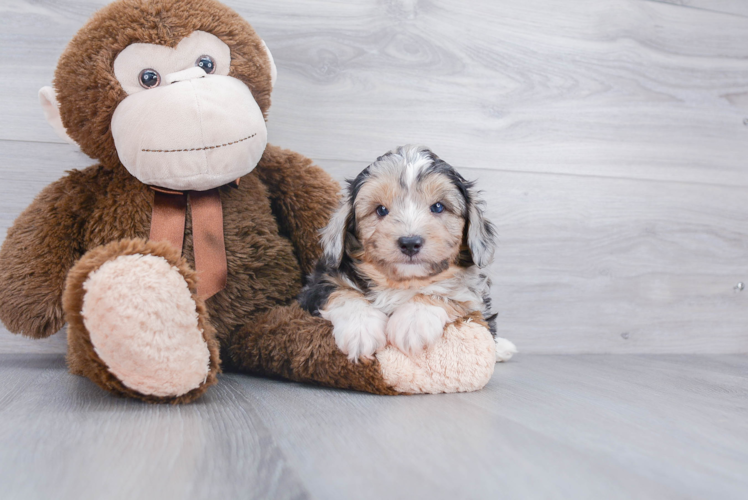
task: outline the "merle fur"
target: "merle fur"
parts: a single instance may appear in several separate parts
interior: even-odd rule
[[[365,278],[357,274],[355,264],[346,249],[352,244],[357,244],[355,211],[351,210],[347,217],[345,228],[346,233],[343,248],[343,255],[339,264],[323,255],[317,263],[314,270],[308,279],[306,284],[300,293],[299,300],[300,306],[316,316],[320,315],[319,311],[327,302],[330,296],[338,287],[328,279],[333,277],[346,276],[365,292],[368,288]],[[361,188],[371,174],[370,165],[353,179],[347,179],[347,193],[352,208]],[[384,157],[379,157],[378,161]]]
[[[353,282],[365,293],[368,288],[366,277],[359,274],[354,261],[346,250],[351,242],[357,244],[356,231],[355,211],[351,208],[346,225],[346,237],[343,248],[343,257],[339,265],[323,256],[317,263],[305,286],[300,293],[298,300],[302,308],[317,316],[337,287],[328,278],[339,276],[345,276]],[[431,151],[426,149],[425,153],[431,157],[432,164],[421,172],[416,179],[420,182],[425,176],[437,174],[446,176],[462,195],[465,201],[465,211],[463,215],[466,221],[463,239],[467,238],[469,208],[473,202],[470,192],[475,183],[467,180],[453,167]],[[347,192],[351,207],[355,206],[355,201],[360,190],[371,175],[371,165],[369,165],[353,179],[347,179]],[[483,297],[484,311],[484,318],[492,335],[496,337],[496,320],[498,313],[491,314],[491,299],[488,293]],[[464,267],[475,265],[469,249],[462,250],[457,259],[457,265]],[[485,232],[492,237],[496,235],[492,222],[485,220]],[[377,158],[377,163],[394,153],[389,152]]]

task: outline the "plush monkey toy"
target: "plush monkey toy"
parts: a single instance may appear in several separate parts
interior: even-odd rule
[[[107,391],[148,401],[180,403],[194,400],[213,384],[222,369],[383,394],[479,390],[492,375],[496,356],[492,338],[479,319],[451,324],[439,344],[412,359],[389,347],[371,361],[353,363],[335,346],[330,323],[301,310],[295,299],[321,251],[317,235],[337,206],[339,185],[302,155],[266,144],[266,120],[276,71],[270,52],[251,26],[232,10],[212,0],[118,0],[96,13],[67,46],[56,69],[54,87],[39,91],[45,115],[57,132],[99,163],[80,171],[73,171],[43,190],[16,220],[0,251],[0,319],[10,331],[34,338],[50,337],[68,322],[68,363],[71,373],[86,376]]]

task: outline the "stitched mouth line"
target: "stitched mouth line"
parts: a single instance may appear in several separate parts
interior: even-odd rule
[[[258,134],[254,133],[244,138],[234,141],[217,145],[207,147],[184,149],[164,150],[142,149],[141,152],[157,152],[161,153],[184,152],[199,151],[215,149],[232,145],[245,141],[252,138]]]

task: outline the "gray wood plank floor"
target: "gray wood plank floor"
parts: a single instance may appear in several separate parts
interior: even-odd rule
[[[408,142],[424,142],[484,188],[501,243],[492,274],[500,334],[517,342],[524,355],[498,367],[490,384],[479,393],[441,396],[380,397],[229,374],[198,403],[181,407],[153,406],[112,397],[64,369],[65,332],[39,342],[17,337],[0,328],[0,499],[95,498],[524,498],[748,498],[748,357],[748,323],[748,291],[736,292],[737,282],[748,283],[748,4],[740,0],[581,0],[561,3],[548,0],[372,0],[228,0],[265,38],[280,69],[268,126],[271,142],[304,153],[340,179],[352,176],[387,149]],[[35,91],[50,83],[57,58],[72,35],[105,0],[0,0],[0,42],[5,64],[0,85],[0,237],[36,194],[69,169],[87,167],[92,161],[57,139],[42,118]]]
[[[748,493],[748,362],[745,356],[611,355],[527,356],[497,367],[494,378],[481,393],[438,396],[380,397],[235,375],[222,375],[220,383],[196,404],[178,407],[148,405],[109,396],[85,379],[68,374],[62,356],[55,354],[0,355],[0,499],[173,498],[428,498],[432,499],[479,498],[669,498],[744,499]]]

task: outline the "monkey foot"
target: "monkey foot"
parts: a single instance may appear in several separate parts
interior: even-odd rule
[[[376,354],[385,382],[397,391],[405,393],[427,393],[431,394],[476,391],[484,387],[493,374],[497,358],[497,345],[489,331],[483,326],[475,322],[461,321],[446,326],[443,336],[427,350],[409,356],[392,346],[388,346]]]
[[[68,337],[68,361],[72,372],[89,377],[106,390],[154,402],[186,402],[194,399],[215,382],[219,364],[217,344],[202,301],[196,298],[194,273],[172,247],[165,243],[154,243],[141,240],[122,240],[94,250],[85,255],[70,272],[65,292],[64,303],[69,324]]]

